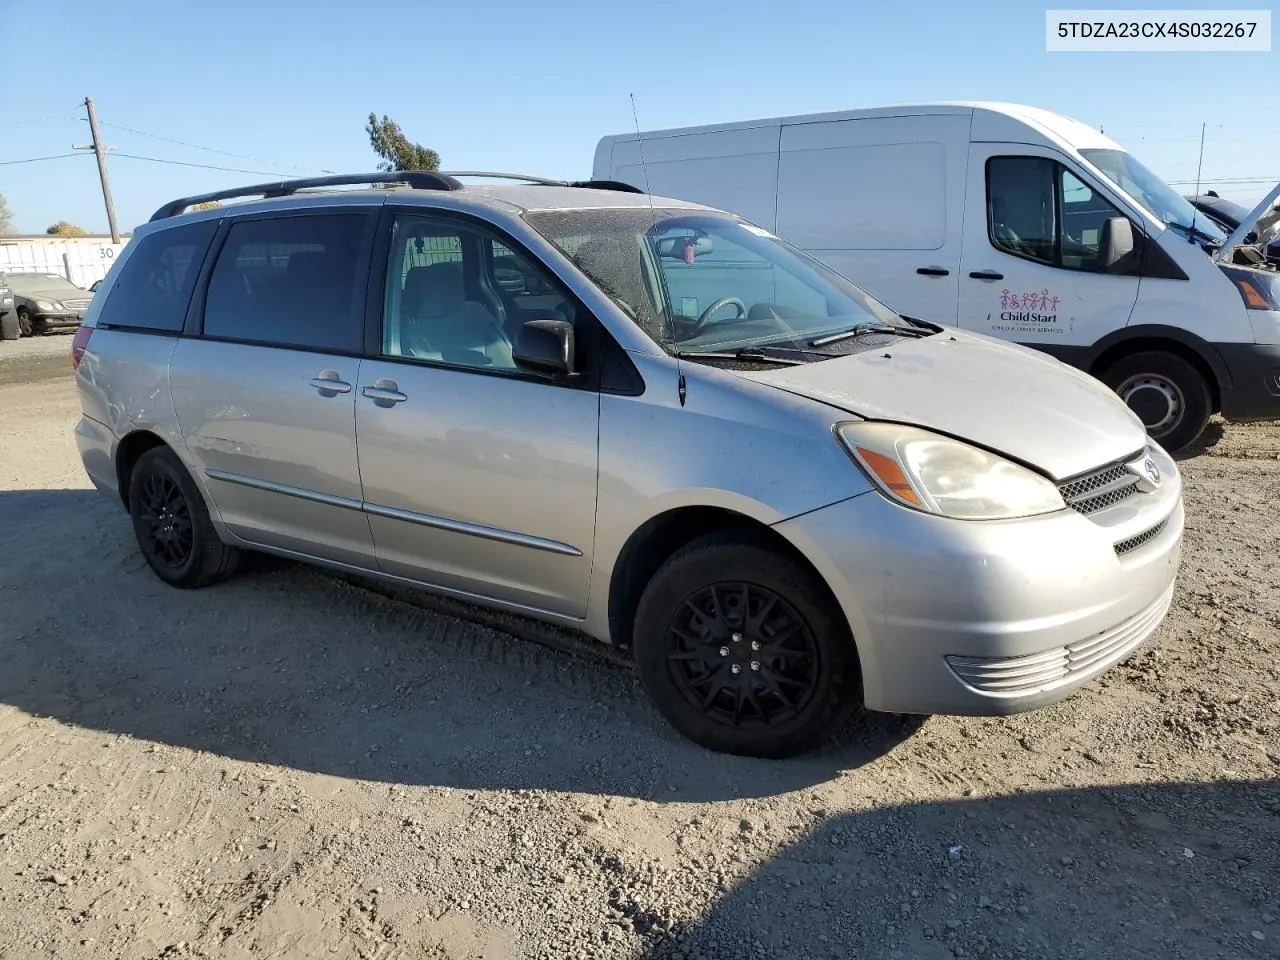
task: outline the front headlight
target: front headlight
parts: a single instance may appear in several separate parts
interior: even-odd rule
[[[1247,309],[1257,310],[1280,311],[1280,274],[1268,271],[1218,264],[1220,268],[1237,289]]]
[[[1022,466],[971,445],[918,428],[882,422],[850,422],[836,425],[835,431],[844,446],[882,494],[903,506],[952,518],[967,520],[1007,519],[1049,513],[1066,508],[1057,487],[1047,479]]]
[[[55,311],[61,309],[61,304],[40,299],[35,300],[36,308],[46,311]]]

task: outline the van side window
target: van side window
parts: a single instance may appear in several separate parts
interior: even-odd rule
[[[518,369],[513,358],[513,343],[521,325],[528,319],[560,318],[574,321],[574,306],[545,270],[480,229],[447,220],[405,215],[394,222],[385,289],[382,355],[514,374]]]
[[[114,326],[173,333],[182,330],[189,302],[201,263],[218,226],[218,220],[209,220],[158,231],[137,241],[137,246],[131,250],[110,290],[104,291],[105,301],[98,318],[99,326]]]
[[[363,214],[327,214],[238,221],[231,226],[210,278],[205,305],[203,331],[206,336],[321,351],[358,352],[362,341],[364,241],[370,218]]]
[[[991,245],[1007,253],[1061,269],[1097,272],[1101,269],[1099,262],[1102,228],[1106,220],[1123,214],[1058,162],[1038,157],[997,157],[989,160],[987,166],[988,224]]]

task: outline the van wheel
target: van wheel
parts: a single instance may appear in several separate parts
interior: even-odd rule
[[[1145,351],[1124,357],[1103,372],[1101,377],[1142,420],[1150,436],[1172,453],[1183,449],[1199,437],[1207,423],[1211,412],[1211,398],[1205,378],[1195,366],[1180,356],[1161,351]]]
[[[836,734],[860,702],[860,676],[855,648],[844,617],[814,574],[787,556],[737,535],[713,534],[696,540],[675,553],[655,574],[642,595],[635,620],[634,653],[641,680],[658,709],[675,728],[700,745],[722,752],[762,757],[787,757],[809,750]]]
[[[161,446],[145,451],[133,469],[129,486],[129,506],[136,538],[142,553],[154,572],[164,581],[177,587],[200,587],[232,575],[238,564],[240,551],[221,542],[212,524],[204,500],[180,460],[169,448]]]

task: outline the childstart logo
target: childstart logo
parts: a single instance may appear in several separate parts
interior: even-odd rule
[[[1050,293],[1049,289],[1019,293],[1006,289],[1001,290],[998,322],[989,313],[993,331],[1008,332],[1040,332],[1060,334],[1061,328],[1057,311],[1061,297]]]
[[[1057,319],[1056,309],[1061,299],[1044,288],[1039,293],[1031,292],[1022,294],[1012,293],[1007,288],[1002,290],[1000,302],[1001,310],[1000,318],[1003,323],[1015,322],[1056,323]]]

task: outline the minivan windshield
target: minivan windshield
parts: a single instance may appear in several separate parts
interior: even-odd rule
[[[710,212],[646,207],[614,209],[567,209],[527,213],[526,220],[563,253],[667,352],[684,354],[737,352],[769,347],[809,348],[816,339],[865,327],[912,336],[924,333],[850,282],[763,229],[729,215]]]
[[[1226,236],[1213,221],[1203,214],[1199,214],[1185,198],[1126,151],[1111,149],[1084,149],[1079,152],[1120,189],[1171,228],[1189,238],[1219,244],[1226,240]]]

